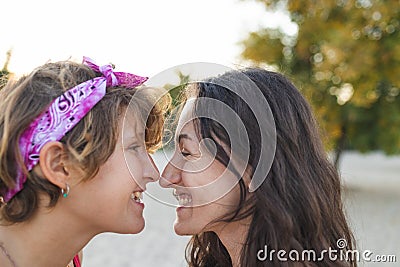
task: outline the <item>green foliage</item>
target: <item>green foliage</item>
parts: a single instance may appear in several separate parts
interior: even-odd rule
[[[7,69],[3,69],[1,70],[0,71],[0,79],[7,79],[7,78],[10,73]]]
[[[171,106],[170,110],[166,116],[166,120],[165,127],[163,135],[163,150],[173,150],[175,145],[173,140],[176,129],[178,123],[179,115],[179,111],[182,107],[182,103],[184,90],[190,81],[190,75],[184,75],[181,71],[177,71],[177,75],[179,79],[179,84],[171,84],[167,83],[162,87],[167,90],[172,99]]]
[[[365,152],[373,150],[382,150],[389,154],[400,153],[400,41],[400,1],[370,0],[320,0],[316,1],[302,0],[260,0],[268,10],[277,9],[286,2],[291,20],[299,26],[297,36],[290,36],[281,30],[268,28],[250,33],[247,39],[243,41],[244,49],[241,56],[260,65],[265,64],[274,65],[291,78],[310,102],[327,137],[326,143],[328,149],[339,152],[344,149],[353,149]]]
[[[183,91],[183,90],[189,82],[190,80],[190,75],[185,75],[181,72],[179,71],[177,74],[180,80],[178,85],[169,84],[165,84],[163,87],[168,91],[172,99],[172,107],[175,107],[179,105],[180,103],[180,95]]]

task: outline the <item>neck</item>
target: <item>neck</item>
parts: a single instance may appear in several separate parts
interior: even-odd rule
[[[84,223],[66,215],[62,210],[62,206],[58,204],[50,210],[46,208],[40,208],[36,215],[27,222],[13,224],[8,226],[4,225],[0,225],[0,241],[3,245],[5,252],[0,250],[0,267],[4,267],[13,266],[12,261],[17,267],[26,266],[36,267],[43,266],[66,267],[71,260],[97,233],[92,232],[84,228]]]
[[[240,221],[232,222],[225,225],[215,232],[227,250],[230,256],[232,263],[233,267],[240,267],[240,262],[242,250],[245,244],[250,224],[250,218],[247,218]]]

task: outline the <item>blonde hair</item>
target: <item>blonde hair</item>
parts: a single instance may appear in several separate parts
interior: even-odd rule
[[[128,107],[141,116],[135,116],[146,125],[145,132],[145,140],[148,151],[153,153],[161,144],[164,120],[163,116],[168,109],[170,101],[169,96],[160,97],[160,101],[156,102],[156,89],[145,90],[142,88],[128,89],[116,87],[108,88],[106,95],[74,128],[65,135],[61,141],[65,146],[69,159],[77,163],[86,175],[83,179],[88,180],[95,176],[101,165],[105,163],[114,151],[119,133],[119,122]],[[30,74],[21,78],[17,81],[10,81],[0,92],[0,189],[2,194],[9,188],[14,188],[17,165],[27,172],[19,151],[19,137],[29,124],[58,96],[69,89],[83,82],[102,75],[84,65],[69,61],[63,61],[52,63],[48,63],[36,69]],[[27,180],[23,189],[5,205],[1,209],[0,213],[2,222],[14,223],[28,220],[34,214],[38,207],[39,193],[46,193],[49,197],[49,207],[53,207],[60,196],[60,189],[31,170],[27,175]],[[140,92],[139,97],[135,95],[135,101],[130,103],[133,95]]]

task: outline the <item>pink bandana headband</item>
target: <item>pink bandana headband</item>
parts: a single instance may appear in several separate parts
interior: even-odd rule
[[[70,89],[55,99],[44,112],[35,119],[22,134],[19,141],[19,146],[24,163],[28,171],[31,171],[34,166],[38,163],[41,148],[47,143],[51,141],[58,141],[62,139],[66,133],[74,127],[106,94],[106,88],[109,87],[119,86],[131,89],[144,83],[149,78],[123,72],[113,72],[112,65],[97,66],[89,57],[83,57],[83,63],[95,71],[103,74],[103,77],[98,77],[82,83]],[[9,189],[3,197],[3,201],[7,202],[20,191],[23,189],[23,185],[27,178],[21,168],[17,170],[16,184],[15,188]]]

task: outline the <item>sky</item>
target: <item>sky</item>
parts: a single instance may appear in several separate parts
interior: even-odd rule
[[[296,28],[283,13],[268,13],[261,3],[251,0],[244,1],[236,0],[176,0],[160,1],[153,0],[131,1],[117,0],[108,1],[102,0],[71,0],[67,1],[41,0],[6,0],[1,4],[0,21],[2,28],[0,39],[0,69],[4,64],[7,50],[12,49],[12,57],[8,69],[17,75],[25,74],[48,61],[71,59],[80,62],[83,56],[90,57],[100,64],[113,63],[118,71],[125,71],[150,77],[174,66],[194,62],[209,62],[231,67],[243,64],[239,56],[242,48],[239,44],[250,32],[266,26],[283,28],[289,32],[295,32]]]

